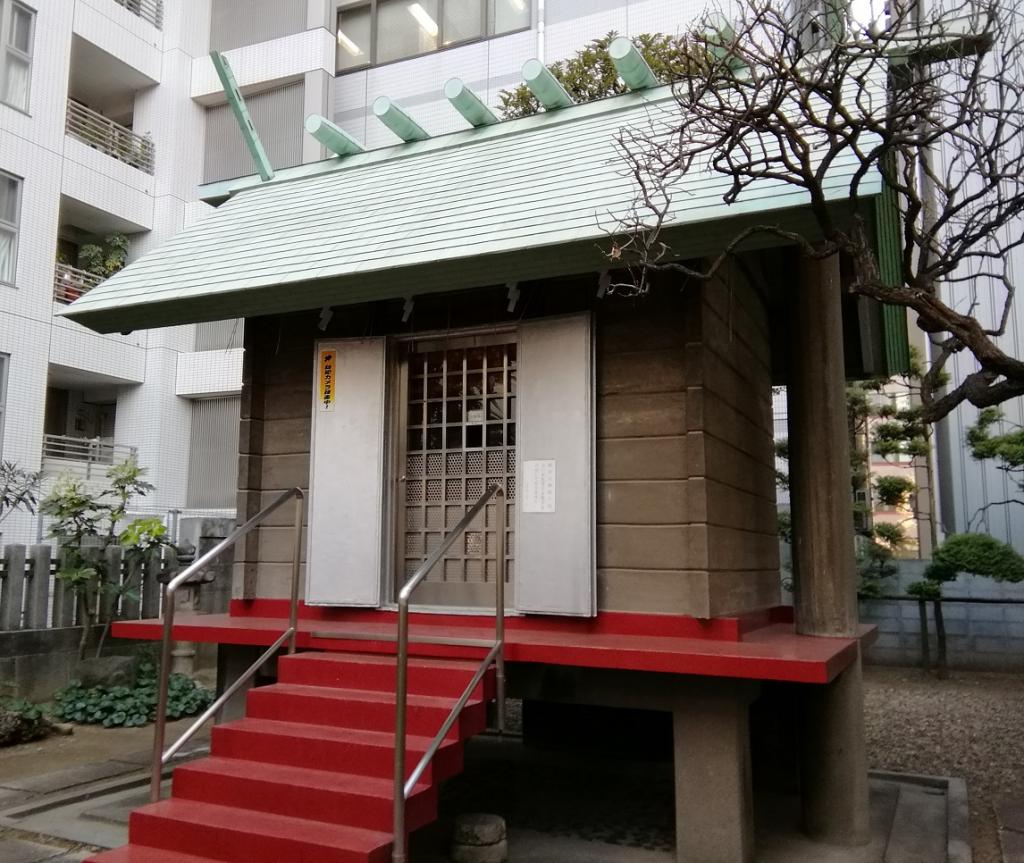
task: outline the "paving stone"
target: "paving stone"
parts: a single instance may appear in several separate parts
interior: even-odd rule
[[[1000,830],[999,834],[1003,858],[1003,863],[1024,863],[1024,834],[1009,830]]]
[[[1024,834],[1024,798],[1007,798],[997,801],[994,805],[999,827],[1005,830],[1012,830]]]
[[[453,843],[459,845],[492,845],[506,838],[506,827],[505,820],[500,815],[481,813],[471,813],[458,816],[455,820]]]
[[[61,791],[80,785],[109,778],[132,771],[135,767],[129,763],[109,761],[83,765],[32,777],[7,781],[3,784],[4,789],[43,794]]]
[[[947,833],[947,803],[945,790],[922,786],[903,784],[900,789],[889,840],[885,855],[885,863],[924,863],[946,859]]]
[[[37,861],[51,861],[58,855],[62,853],[62,849],[56,848],[22,840],[9,839],[5,840],[0,839],[0,859],[5,863],[37,863]]]
[[[37,795],[33,792],[15,789],[4,788],[0,787],[0,811],[20,805],[30,800]]]
[[[452,845],[450,856],[452,863],[505,863],[508,859],[508,849],[506,840],[488,845]]]
[[[150,803],[149,790],[147,789],[129,796],[120,798],[113,802],[85,810],[81,813],[81,817],[117,825],[127,825],[130,813],[135,809]]]

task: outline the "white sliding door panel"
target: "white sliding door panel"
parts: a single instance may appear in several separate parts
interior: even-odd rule
[[[518,461],[516,545],[516,606],[520,612],[591,616],[595,614],[596,596],[594,474],[594,389],[590,314],[523,322],[520,329],[518,391]]]
[[[309,545],[307,555],[306,602],[319,605],[378,606],[381,599],[383,510],[386,341],[382,338],[319,341],[315,356],[309,516]]]

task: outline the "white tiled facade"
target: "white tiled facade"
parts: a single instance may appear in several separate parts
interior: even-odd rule
[[[16,284],[0,286],[0,353],[10,355],[1,457],[29,469],[45,468],[44,433],[54,434],[55,417],[47,414],[47,388],[66,391],[67,403],[102,402],[104,411],[116,404],[112,433],[101,439],[135,449],[157,491],[145,501],[145,509],[156,513],[187,508],[193,400],[237,396],[242,365],[238,339],[225,348],[199,350],[194,326],[101,336],[54,315],[53,284],[59,238],[122,232],[130,238],[130,259],[153,248],[209,211],[196,192],[205,178],[203,165],[226,165],[238,175],[255,171],[232,126],[222,121],[226,104],[207,52],[224,48],[244,94],[253,101],[253,119],[279,161],[316,161],[325,155],[318,143],[303,134],[301,146],[291,134],[310,112],[329,116],[372,148],[396,142],[388,131],[368,117],[373,99],[385,94],[400,102],[431,134],[464,128],[464,122],[440,95],[445,80],[459,75],[494,107],[502,89],[517,85],[523,63],[533,56],[553,61],[608,33],[678,32],[704,8],[695,0],[532,0],[529,28],[415,58],[335,75],[336,1],[319,0],[112,0],[0,0],[0,7],[15,2],[35,12],[30,98],[27,112],[0,103],[0,170],[22,179]],[[65,133],[65,108],[69,96],[153,142],[153,173],[149,173]],[[37,519],[15,516],[0,526],[3,542],[37,540]],[[91,431],[64,410],[59,430],[83,438]],[[301,85],[303,99],[271,100],[257,96]],[[159,8],[158,22],[136,13]],[[244,19],[240,30],[226,25]]]
[[[156,513],[185,508],[193,400],[204,393],[177,394],[178,365],[193,354],[194,327],[101,336],[55,315],[54,284],[58,238],[123,232],[130,240],[129,258],[137,257],[202,216],[210,208],[195,198],[201,175],[205,111],[190,98],[192,63],[208,51],[209,0],[166,3],[159,27],[115,0],[26,0],[21,5],[35,11],[29,105],[26,112],[0,102],[0,170],[22,180],[15,284],[0,284],[0,352],[10,356],[1,457],[30,470],[44,468],[43,439],[48,427],[52,435],[56,416],[47,416],[47,390],[61,390],[74,406],[93,401],[116,413],[112,424],[101,440],[135,448],[157,491],[144,502],[145,509]],[[65,133],[65,109],[70,94],[83,103],[80,93],[87,93],[89,107],[123,124],[127,115],[133,132],[151,138],[155,156],[151,174]],[[34,542],[40,530],[35,518],[14,515],[0,526],[3,542]],[[75,437],[76,418],[73,407],[59,429]],[[221,386],[237,396],[241,377],[235,362],[233,382]]]

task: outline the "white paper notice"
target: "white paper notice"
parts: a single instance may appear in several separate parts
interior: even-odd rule
[[[556,460],[550,460],[524,460],[522,464],[523,483],[522,496],[522,512],[527,513],[554,513],[556,509]]]

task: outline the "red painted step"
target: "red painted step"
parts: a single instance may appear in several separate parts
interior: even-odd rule
[[[134,811],[129,822],[130,846],[92,856],[88,863],[389,863],[391,844],[395,707],[395,658],[376,654],[310,652],[279,659],[279,683],[250,691],[245,718],[213,728],[210,758],[181,765],[175,770],[171,798]],[[407,771],[412,771],[477,669],[475,662],[417,657],[409,661]],[[493,698],[493,673],[487,674],[442,744],[407,804],[407,829],[415,830],[436,818],[437,782],[462,769],[463,741],[485,728],[487,699]]]
[[[295,684],[279,683],[250,690],[247,700],[246,716],[287,721],[384,731],[393,731],[395,722],[395,693]],[[411,734],[433,737],[447,718],[456,700],[452,697],[409,695],[407,705],[407,730]],[[486,705],[479,697],[469,700],[450,736],[468,739],[486,728]]]
[[[304,819],[194,801],[173,798],[135,810],[130,817],[130,835],[134,843],[210,857],[229,863],[377,863],[387,863],[390,855],[391,834],[357,827],[310,822]]]
[[[314,652],[308,652],[282,657],[278,663],[278,682],[393,692],[396,688],[396,658],[388,655]],[[414,694],[460,697],[479,665],[471,661],[424,658],[410,658],[408,672],[408,692]],[[493,674],[488,674],[475,695],[493,699]]]
[[[177,767],[173,776],[173,797],[208,802],[332,823],[360,826],[375,830],[390,831],[393,823],[393,781],[388,779],[281,765],[231,758],[212,757]],[[436,819],[437,788],[421,782],[410,798],[406,809],[408,829],[414,830]]]
[[[215,727],[210,738],[212,755],[388,778],[394,773],[394,735],[390,733],[252,718],[247,718]],[[445,740],[424,775],[426,782],[444,780],[462,769],[462,746],[457,741]],[[409,769],[418,762],[430,744],[430,738],[409,735],[406,739]]]
[[[122,847],[103,852],[89,857],[87,863],[221,863],[212,858],[183,854],[181,852],[138,845],[128,845]]]

